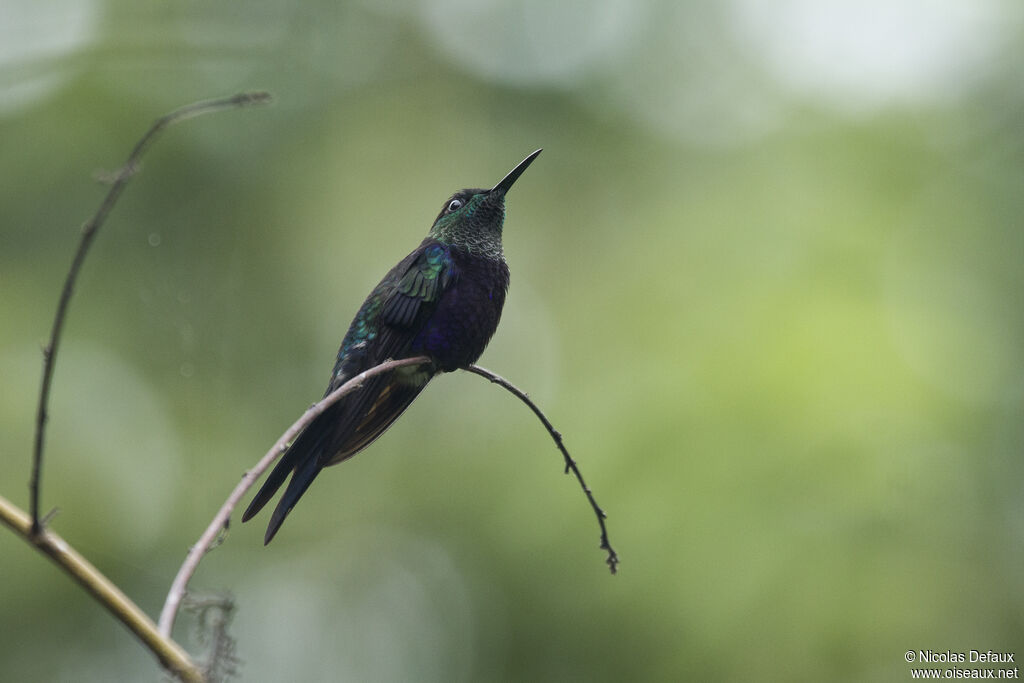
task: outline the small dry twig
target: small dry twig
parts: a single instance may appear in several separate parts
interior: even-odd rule
[[[540,420],[548,431],[564,458],[566,475],[572,471],[589,501],[596,515],[601,530],[600,543],[600,548],[607,552],[606,562],[612,574],[616,574],[619,561],[616,553],[610,544],[605,522],[607,515],[598,505],[590,489],[585,483],[575,461],[570,456],[563,443],[561,434],[554,427],[537,405],[529,398],[527,394],[503,378],[488,370],[476,365],[470,365],[466,370],[483,377],[496,384],[501,386],[518,398],[531,409]]]

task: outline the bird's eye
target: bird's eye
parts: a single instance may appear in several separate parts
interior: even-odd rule
[[[450,213],[456,211],[463,206],[463,202],[458,199],[452,199],[447,208],[447,212]]]

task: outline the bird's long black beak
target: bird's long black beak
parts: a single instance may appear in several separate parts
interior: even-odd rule
[[[542,149],[538,149],[529,155],[513,169],[497,184],[488,192],[492,193],[497,192],[506,193],[537,156],[541,153]]]

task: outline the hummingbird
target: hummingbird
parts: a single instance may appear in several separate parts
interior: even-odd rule
[[[291,478],[270,519],[263,543],[271,542],[284,520],[323,468],[344,461],[366,448],[396,421],[435,375],[469,366],[479,358],[497,328],[511,276],[503,254],[502,239],[506,193],[542,150],[537,148],[491,189],[462,189],[447,199],[424,240],[384,276],[356,313],[340,346],[324,397],[356,375],[387,360],[426,356],[432,363],[405,368],[373,377],[318,416],[290,445],[242,516],[243,523],[253,517],[266,505],[291,474]]]

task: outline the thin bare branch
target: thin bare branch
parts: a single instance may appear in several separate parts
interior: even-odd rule
[[[64,284],[56,311],[49,341],[43,351],[43,373],[37,412],[34,450],[30,489],[31,532],[39,535],[43,527],[39,513],[40,486],[45,430],[48,417],[48,404],[57,351],[69,303],[78,275],[87,253],[98,231],[110,214],[129,179],[137,172],[142,155],[152,144],[160,133],[169,126],[189,118],[222,110],[269,102],[270,95],[264,92],[240,93],[231,97],[197,102],[180,108],[156,120],[135,146],[123,167],[113,175],[111,186],[95,214],[82,227],[82,235]]]
[[[162,665],[183,681],[199,683],[204,680],[203,674],[183,649],[176,642],[162,635],[149,617],[95,567],[76,551],[61,537],[47,528],[34,533],[29,515],[0,495],[0,521],[29,544],[48,557],[63,571],[78,583],[132,632],[156,657]]]
[[[160,631],[166,637],[170,637],[179,608],[186,593],[188,583],[203,557],[207,553],[222,531],[227,528],[232,512],[242,498],[270,465],[287,450],[288,445],[317,417],[333,404],[374,376],[404,367],[431,363],[430,357],[422,356],[386,361],[357,375],[307,410],[278,440],[256,465],[246,473],[224,503],[198,541],[190,550],[185,561],[177,573],[167,597],[158,622]]]
[[[171,586],[158,622],[161,633],[169,637],[186,592],[188,583],[203,558],[228,526],[231,514],[242,498],[272,463],[286,451],[289,444],[317,417],[333,404],[360,386],[369,377],[402,367],[430,363],[429,357],[422,356],[412,358],[388,361],[367,370],[353,378],[306,411],[278,440],[256,465],[243,476],[197,542],[190,550]],[[573,472],[596,514],[601,530],[601,548],[607,552],[607,563],[613,575],[617,570],[618,556],[610,544],[605,522],[606,515],[598,505],[590,489],[586,485],[576,463],[569,454],[562,441],[561,435],[552,425],[545,415],[527,395],[505,379],[479,366],[472,365],[465,369],[501,386],[525,403],[541,420],[564,457],[566,473]]]
[[[576,463],[571,457],[563,443],[561,435],[554,427],[537,405],[529,398],[527,394],[503,378],[488,370],[476,365],[470,365],[466,370],[483,377],[496,384],[501,386],[518,398],[530,408],[541,421],[548,431],[564,458],[566,475],[572,471],[587,497],[600,525],[601,534],[600,538],[601,542],[600,548],[607,552],[606,562],[612,574],[617,573],[618,556],[610,544],[605,521],[607,516],[597,503],[590,488],[586,485]]]

